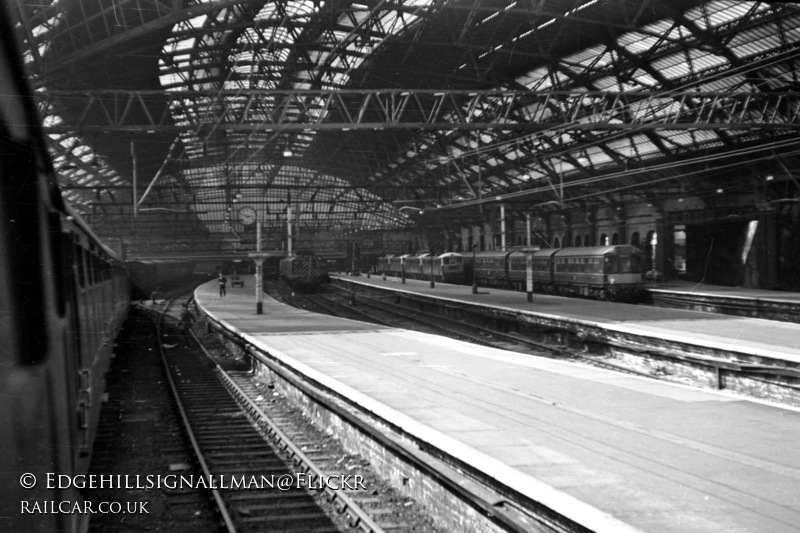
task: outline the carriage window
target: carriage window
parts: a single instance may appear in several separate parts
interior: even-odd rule
[[[615,274],[619,272],[618,267],[617,257],[613,256],[608,256],[604,258],[605,260],[605,266],[604,270],[606,274]]]
[[[83,288],[85,286],[84,263],[84,252],[83,248],[78,245],[80,244],[74,243],[74,249],[75,251],[74,256],[76,260],[75,265],[75,269],[77,270],[78,280],[79,287]]]
[[[97,256],[92,252],[89,256],[90,262],[89,260],[90,272],[90,284],[95,285],[99,280],[99,275],[98,260]]]

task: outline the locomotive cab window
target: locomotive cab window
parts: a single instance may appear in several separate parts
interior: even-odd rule
[[[637,254],[633,255],[619,256],[620,270],[621,272],[632,273],[643,273],[643,261],[641,256]]]

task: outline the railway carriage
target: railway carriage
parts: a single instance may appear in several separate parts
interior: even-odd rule
[[[553,256],[559,249],[541,249],[534,252],[531,257],[533,290],[537,292],[553,292],[556,290],[553,284]]]
[[[52,513],[20,513],[20,502],[83,502],[83,496],[74,486],[49,489],[43,474],[74,475],[87,473],[104,390],[104,376],[109,364],[113,343],[129,306],[128,274],[118,255],[105,246],[62,198],[49,156],[14,38],[16,33],[7,16],[5,6],[0,5],[0,146],[0,260],[0,334],[3,344],[0,354],[0,389],[4,395],[0,407],[0,467],[5,481],[0,487],[0,531],[86,531],[88,515]],[[32,473],[40,480],[27,489],[23,485]]]
[[[508,252],[494,251],[482,252],[474,254],[474,259],[471,257],[472,268],[476,283],[483,286],[501,286],[507,283],[507,268],[506,261]]]
[[[638,248],[628,245],[616,245],[602,247],[543,249],[530,252],[532,273],[533,291],[572,296],[581,296],[605,299],[635,299],[641,296],[642,291],[644,256]],[[519,250],[476,253],[472,266],[476,283],[480,285],[525,290],[527,283],[527,254]],[[468,257],[467,262],[472,263],[472,259]]]
[[[521,250],[511,250],[507,251],[501,251],[483,252],[475,254],[474,265],[471,258],[464,259],[471,265],[477,283],[482,285],[523,290],[526,279],[526,256]]]
[[[516,290],[524,290],[527,276],[527,269],[526,254],[519,250],[511,250],[506,257],[506,275],[509,285]]]
[[[642,290],[644,267],[644,254],[638,248],[628,245],[613,245],[613,246],[579,248],[567,248],[556,251],[552,257],[552,284],[557,288],[559,293],[615,300],[636,298]]]

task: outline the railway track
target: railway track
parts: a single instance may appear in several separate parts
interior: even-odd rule
[[[316,293],[304,293],[294,292],[282,282],[273,283],[269,291],[275,297],[295,306],[336,316],[441,335],[488,347],[527,353],[534,355],[564,359],[575,359],[602,368],[624,373],[658,379],[655,375],[638,371],[620,364],[615,364],[597,357],[585,355],[574,349],[538,342],[519,333],[503,331],[470,323],[417,309],[412,309],[396,305],[391,297],[380,299],[360,295],[356,298],[352,293],[338,287],[323,285]]]
[[[551,355],[566,355],[565,351],[514,334],[510,334],[472,324],[415,309],[405,308],[390,302],[391,298],[379,299],[366,297],[359,295],[357,299],[349,292],[330,286],[322,286],[316,293],[306,294],[293,292],[280,284],[275,284],[274,291],[287,303],[310,310],[353,319],[390,326],[410,329],[449,336],[477,344],[504,349],[514,349],[519,351],[523,347],[535,350],[537,354],[543,351]]]
[[[375,491],[368,491],[362,476],[352,474],[355,467],[338,452],[331,454],[335,447],[321,448],[314,446],[323,440],[298,426],[297,417],[279,410],[280,424],[273,420],[269,411],[279,404],[265,400],[265,391],[261,391],[245,372],[226,372],[206,353],[183,349],[168,336],[159,334],[160,349],[179,412],[203,474],[193,477],[193,485],[200,484],[213,497],[226,531],[268,531],[327,532],[350,531],[376,532],[413,529],[394,505],[387,505],[385,498],[375,497]],[[408,508],[409,502],[396,502],[401,508]],[[168,312],[169,304],[161,315]]]
[[[169,393],[164,386],[165,374],[157,350],[155,324],[152,317],[138,310],[133,310],[129,315],[122,332],[117,340],[116,355],[107,375],[106,394],[92,456],[90,473],[97,475],[137,475],[163,472],[162,468],[178,466],[182,475],[201,475],[200,471],[192,461],[192,456],[179,429],[179,416]],[[149,530],[155,522],[164,530],[183,532],[216,530],[218,522],[214,509],[203,491],[194,490],[128,491],[118,485],[87,490],[86,499],[93,502],[109,501],[141,502],[146,512],[125,515],[122,520],[125,529],[131,531]],[[89,532],[100,532],[119,530],[121,516],[110,514],[98,514],[91,517]],[[157,457],[140,458],[140,450],[158,450]]]

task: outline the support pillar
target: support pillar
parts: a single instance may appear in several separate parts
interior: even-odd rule
[[[500,204],[500,212],[501,234],[501,251],[506,251],[506,227],[505,208],[505,204]]]
[[[526,225],[526,246],[531,248],[532,242],[532,234],[531,221],[531,217],[530,213],[525,213]]]
[[[256,248],[256,252],[248,254],[248,257],[254,260],[256,266],[255,273],[255,284],[256,314],[263,314],[263,263],[268,254],[261,252],[261,219],[256,220],[257,227]]]

